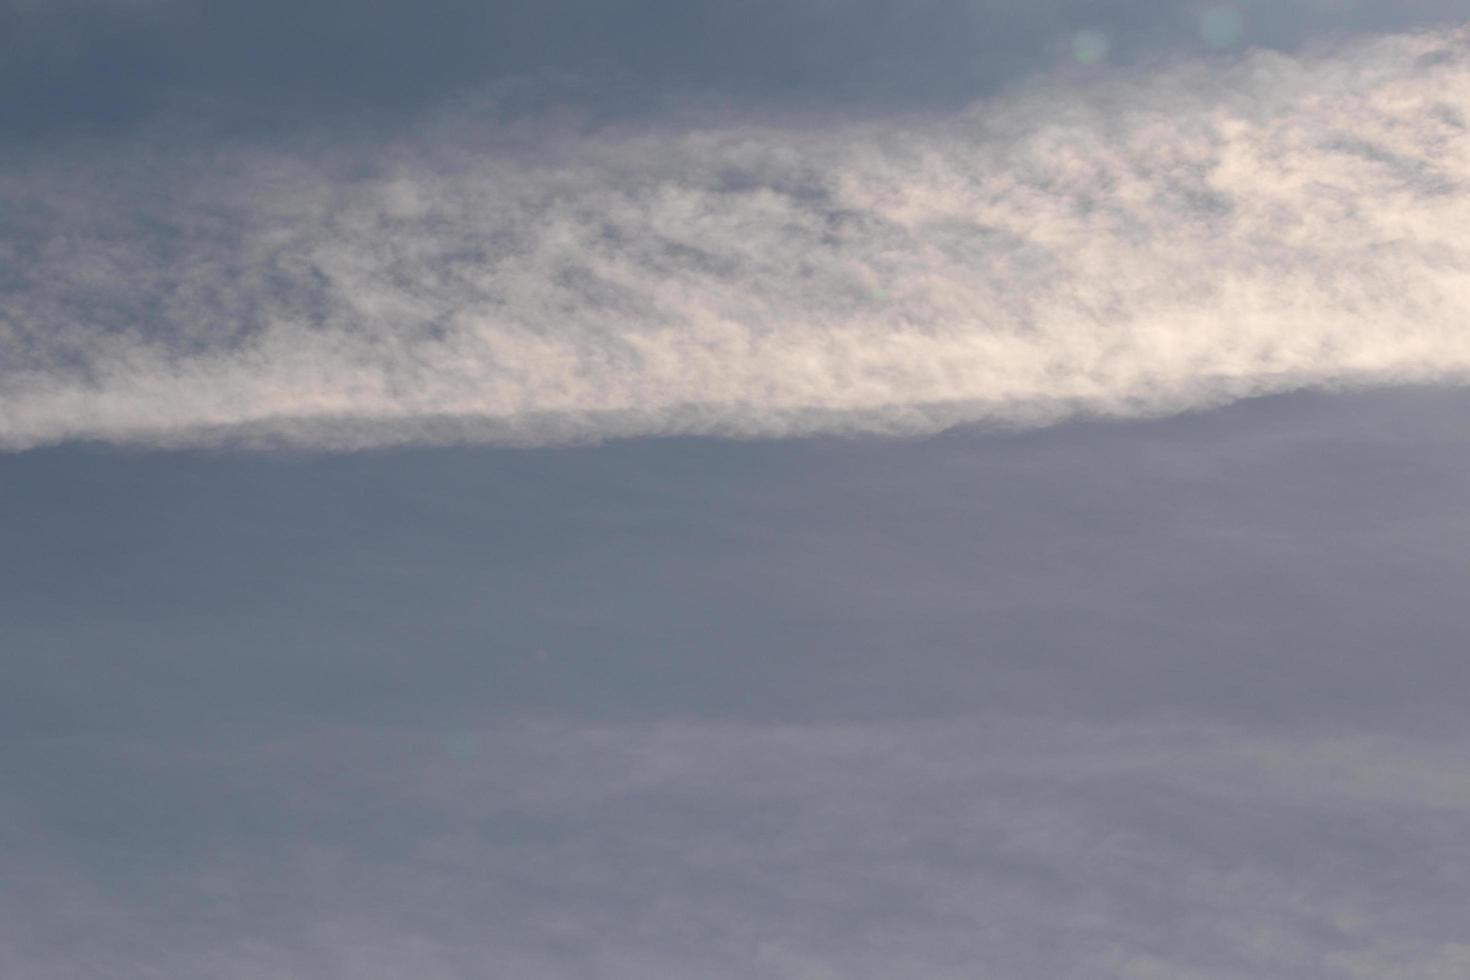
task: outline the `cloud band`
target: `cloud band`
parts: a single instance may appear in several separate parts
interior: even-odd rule
[[[917,433],[965,423],[1035,425],[1073,414],[1150,415],[1299,387],[1462,381],[1470,374],[1470,333],[1464,325],[1470,257],[1470,134],[1458,109],[1470,96],[1463,32],[1392,37],[1298,58],[1265,53],[1126,76],[1040,85],[953,116],[797,127],[734,123],[536,140],[534,154],[498,141],[463,108],[388,146],[176,154],[132,148],[108,163],[13,164],[0,179],[6,230],[0,238],[0,445],[14,450],[78,438],[176,446],[235,442],[345,448],[406,442],[541,443],[645,434],[791,435],[822,432]]]

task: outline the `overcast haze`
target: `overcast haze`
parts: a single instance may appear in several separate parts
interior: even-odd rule
[[[0,974],[20,980],[647,980],[1058,980],[1451,980],[1470,975],[1470,605],[1470,330],[1470,3],[1454,2],[860,2],[236,3],[229,0],[0,0]]]

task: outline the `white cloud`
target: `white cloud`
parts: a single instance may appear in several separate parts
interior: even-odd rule
[[[1031,89],[954,116],[781,128],[738,123],[542,140],[526,153],[463,110],[391,145],[360,149],[190,152],[119,150],[117,160],[12,167],[0,185],[7,226],[0,244],[0,446],[19,448],[76,438],[175,444],[255,441],[341,448],[408,441],[542,442],[654,433],[922,432],[962,422],[1033,425],[1075,412],[1126,415],[1166,412],[1299,387],[1461,381],[1470,375],[1470,334],[1463,322],[1470,262],[1470,132],[1458,109],[1470,96],[1465,33],[1392,37],[1294,59],[1271,53]]]

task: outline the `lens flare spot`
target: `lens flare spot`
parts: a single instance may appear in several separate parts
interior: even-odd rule
[[[480,747],[480,740],[476,735],[469,733],[455,733],[444,737],[443,742],[445,750],[452,758],[459,762],[467,762],[473,759],[478,755]]]
[[[1218,4],[1208,8],[1201,16],[1199,26],[1200,35],[1205,42],[1216,49],[1223,49],[1231,47],[1238,43],[1244,34],[1244,20],[1240,11],[1232,4]]]
[[[1080,63],[1088,65],[1097,65],[1106,61],[1110,48],[1109,38],[1100,31],[1088,29],[1077,32],[1072,38],[1071,47],[1075,59]]]

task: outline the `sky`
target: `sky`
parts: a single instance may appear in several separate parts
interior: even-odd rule
[[[18,980],[1094,980],[1458,980],[1470,974],[1470,605],[1470,237],[1470,2],[1099,0],[746,0],[476,1],[0,0],[0,975]]]

